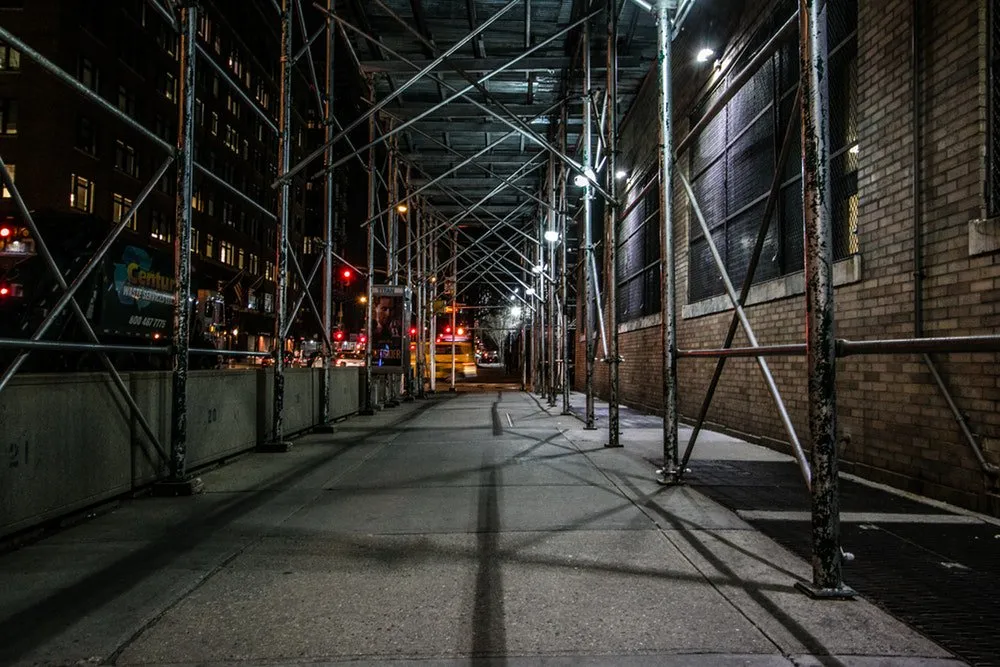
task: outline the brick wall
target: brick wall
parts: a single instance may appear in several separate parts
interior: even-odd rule
[[[924,336],[994,334],[1000,325],[1000,255],[968,256],[968,222],[984,214],[987,11],[974,0],[957,0],[947,3],[921,3],[920,95],[921,157],[919,165],[919,214],[922,225]],[[913,119],[910,40],[911,0],[860,0],[858,22],[858,88],[860,280],[836,288],[836,336],[850,340],[914,336],[914,278]],[[848,357],[838,362],[838,421],[844,470],[983,511],[1000,514],[1000,497],[994,493],[924,363],[917,354]],[[728,360],[708,418],[712,423],[785,450],[788,440],[753,359]],[[986,457],[998,464],[1000,433],[1000,360],[996,354],[939,354],[934,359],[974,432],[986,444]],[[658,412],[662,401],[659,322],[621,333],[622,403]],[[686,318],[679,315],[687,300],[687,202],[676,178],[673,193],[679,348],[720,347],[733,311]],[[797,295],[748,307],[749,318],[761,345],[804,341],[804,298]],[[622,128],[621,153],[628,165],[646,165],[655,159],[655,81],[645,86]],[[770,358],[769,363],[801,441],[809,448],[805,359]],[[687,419],[697,415],[715,360],[679,360],[680,411]],[[725,54],[736,52],[772,3],[748,2],[738,32]],[[675,139],[684,135],[686,114],[704,86],[675,90]],[[599,395],[607,397],[607,368],[599,362],[594,379]],[[582,364],[578,366],[577,387],[582,387]],[[734,345],[748,344],[741,331]]]

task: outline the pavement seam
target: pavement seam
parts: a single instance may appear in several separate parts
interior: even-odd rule
[[[701,575],[705,582],[741,616],[769,642],[773,645],[779,654],[785,658],[790,660],[791,653],[783,649],[776,639],[772,636],[719,587],[705,571],[700,567],[687,555],[653,516],[623,489],[619,483],[615,480],[602,468],[595,463],[588,454],[578,447],[574,441],[566,435],[569,430],[557,427],[559,431],[568,442],[579,451],[582,456],[615,488],[622,497],[630,503],[641,513],[649,519],[663,539],[669,543],[692,568]]]

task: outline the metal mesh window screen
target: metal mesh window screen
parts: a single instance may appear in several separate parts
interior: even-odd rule
[[[795,91],[799,75],[797,37],[785,41],[741,88],[695,140],[689,153],[693,189],[728,273],[737,287],[744,278],[761,222],[764,205],[775,170],[775,163],[789,118],[800,111],[794,107]],[[830,166],[835,255],[837,260],[857,251],[857,197],[856,46],[857,0],[841,0],[828,3],[831,158]],[[789,159],[782,172],[782,190],[754,278],[756,283],[803,269],[800,143],[796,132]],[[724,294],[723,281],[692,209],[689,238],[689,302]],[[786,2],[751,40],[740,61],[732,67],[729,79],[722,82],[696,109],[691,122],[696,122],[752,56],[793,12],[795,3]]]
[[[658,168],[653,168],[640,179],[625,196],[626,206],[618,223],[618,283],[617,316],[620,323],[659,312],[660,307],[660,258],[659,185]]]
[[[988,88],[989,119],[988,124],[989,138],[987,147],[988,157],[988,168],[986,193],[988,216],[1000,216],[1000,0],[991,0],[988,5],[989,19],[989,55]]]

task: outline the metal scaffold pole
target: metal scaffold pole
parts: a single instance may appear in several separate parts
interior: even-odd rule
[[[593,249],[592,218],[592,207],[593,191],[591,182],[588,178],[584,194],[583,257],[583,304],[577,310],[585,315],[583,319],[585,364],[585,430],[595,430],[594,367],[595,344],[593,326],[595,304],[593,296],[594,286],[590,268]],[[591,29],[589,20],[584,24],[583,51],[584,62],[583,107],[583,164],[586,172],[592,173],[592,106],[591,101],[592,89],[591,66]]]
[[[560,333],[560,342],[562,353],[561,381],[562,393],[562,415],[571,415],[570,393],[571,389],[571,371],[569,362],[573,344],[569,326],[568,275],[568,246],[569,242],[568,233],[569,224],[566,180],[568,173],[565,167],[560,170],[559,185],[559,229],[562,240],[560,247],[560,286],[562,325]],[[560,125],[560,144],[562,149],[566,150],[568,110],[564,106],[562,111]]]
[[[375,224],[369,224],[366,230],[366,252],[367,262],[365,316],[365,338],[364,395],[362,399],[362,407],[358,414],[369,416],[374,414],[372,359],[372,322],[373,310],[372,297],[375,256]],[[367,207],[368,218],[371,218],[376,208],[376,177],[375,150],[373,146],[368,152]],[[369,120],[369,139],[373,144],[376,133],[376,126],[375,115],[370,115]],[[369,76],[368,85],[368,93],[369,99],[374,100],[375,92],[373,82]]]
[[[192,3],[181,8],[180,117],[178,139],[179,158],[177,167],[176,242],[174,246],[175,285],[173,323],[173,352],[170,473],[167,482],[158,486],[163,492],[180,495],[197,492],[201,486],[200,480],[188,478],[186,467],[187,421],[187,388],[191,323],[191,272],[192,204],[194,164],[195,87],[197,8]]]
[[[332,329],[333,295],[332,277],[334,272],[333,257],[334,220],[336,208],[333,169],[325,171],[325,207],[323,285],[323,316],[324,336],[329,339]],[[331,16],[335,8],[335,0],[327,0],[326,35],[327,39],[326,58],[326,82],[324,138],[328,142],[333,133],[334,115],[334,63],[335,31]],[[330,368],[335,355],[333,350],[324,347],[323,362],[320,423],[314,430],[318,432],[332,432],[333,428],[330,424],[330,389],[331,379]],[[333,162],[333,151],[331,147],[326,152],[324,158],[327,167]]]
[[[554,239],[546,237],[548,253],[546,274],[550,283],[548,309],[548,346],[549,350],[547,383],[548,387],[548,405],[553,408],[556,404],[558,345],[559,338],[556,330],[559,318],[558,313],[558,306],[559,302],[556,275],[556,244],[560,242],[560,237]],[[547,214],[547,235],[557,234],[556,223],[556,198],[557,170],[554,156],[550,156],[549,185],[548,191],[549,199],[549,208]]]
[[[284,412],[284,353],[288,311],[287,307],[288,287],[288,245],[291,181],[287,179],[281,182],[279,193],[279,214],[277,222],[276,257],[276,292],[275,305],[276,315],[274,349],[273,418],[271,440],[259,449],[265,451],[288,451],[292,445],[284,440],[283,424]],[[282,0],[281,11],[281,90],[278,170],[280,174],[286,174],[291,164],[291,104],[292,58],[293,0]]]
[[[670,0],[658,0],[656,11],[657,20],[659,93],[658,104],[659,140],[661,250],[661,298],[662,386],[664,410],[663,427],[663,446],[664,458],[659,481],[669,481],[677,471],[678,451],[678,416],[677,403],[675,287],[672,219],[673,201],[672,183],[673,165],[671,62],[671,35]]]
[[[803,216],[806,292],[806,336],[808,379],[809,424],[812,443],[812,505],[813,585],[798,584],[812,596],[827,598],[849,598],[855,595],[842,581],[836,424],[836,360],[832,266],[833,246],[829,184],[829,120],[828,109],[826,0],[799,0],[800,30],[802,163],[803,185]]]
[[[608,447],[620,447],[620,418],[619,413],[620,391],[619,365],[621,361],[620,355],[617,308],[618,274],[617,266],[618,222],[617,207],[609,204],[605,208],[605,241],[608,264],[606,289],[610,335],[610,348],[607,361],[609,365],[609,386]],[[605,168],[606,187],[614,202],[618,201],[617,184],[618,117],[617,100],[617,63],[618,3],[614,0],[606,0],[607,26],[607,55],[606,69],[607,91],[606,149],[607,161]]]
[[[545,330],[547,318],[547,303],[545,279],[545,271],[537,271],[536,275],[539,315],[537,319],[536,334],[538,341],[537,347],[538,355],[533,367],[535,368],[537,380],[533,387],[536,394],[543,396],[546,390],[545,361],[547,353],[545,337]],[[536,249],[537,262],[533,270],[537,267],[543,267],[545,262],[544,245],[544,223],[540,219],[537,227],[538,231],[539,244]]]
[[[426,340],[426,316],[427,312],[426,295],[427,266],[425,248],[425,241],[420,240],[423,230],[425,218],[423,207],[416,201],[414,207],[414,213],[416,224],[416,272],[417,288],[416,293],[417,315],[417,331],[416,368],[415,378],[417,398],[426,398],[424,381],[426,358],[425,354]]]
[[[413,261],[417,255],[412,251],[413,233],[413,217],[416,213],[408,213],[403,216],[406,234],[405,257],[406,267],[405,284],[411,291],[411,304],[414,284],[413,279]],[[412,401],[416,392],[414,384],[414,368],[411,364],[407,355],[403,369],[404,373],[404,400]],[[406,193],[410,187],[411,170],[407,165],[403,186]],[[411,325],[409,320],[401,323],[407,335]],[[416,338],[410,337],[410,342],[416,342]]]
[[[452,259],[452,266],[451,331],[451,378],[449,392],[457,392],[456,381],[456,346],[457,324],[457,294],[458,288],[457,284],[458,276],[458,235],[456,230],[452,235],[451,253]]]
[[[430,238],[426,241],[430,273],[430,286],[428,290],[427,301],[428,314],[430,319],[428,347],[430,351],[429,368],[428,372],[430,392],[432,394],[436,392],[437,356],[436,352],[437,334],[437,314],[435,308],[435,304],[438,288],[438,248],[437,235],[433,232],[436,227],[433,221],[430,225]]]

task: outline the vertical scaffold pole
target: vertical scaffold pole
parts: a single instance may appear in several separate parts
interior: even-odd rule
[[[556,275],[556,245],[561,240],[551,241],[546,239],[548,252],[546,273],[549,283],[548,318],[548,347],[549,351],[547,383],[548,387],[548,407],[554,407],[556,402],[558,347],[559,338],[556,332],[558,321],[558,293]],[[555,157],[550,154],[548,200],[549,202],[547,232],[557,232],[556,194],[557,172]]]
[[[619,344],[617,305],[618,278],[617,271],[617,206],[606,204],[605,225],[606,255],[608,262],[606,291],[608,308],[608,323],[610,331],[610,346],[608,362],[609,384],[608,447],[620,447],[620,418],[619,413],[620,389],[619,366],[621,362]],[[617,202],[617,152],[618,148],[617,109],[617,65],[618,1],[606,0],[607,28],[607,59],[606,66],[607,94],[606,147],[607,161],[605,169],[606,177],[606,188],[613,199]]]
[[[277,222],[276,259],[276,293],[275,304],[276,314],[274,348],[273,419],[271,441],[261,448],[265,451],[288,451],[292,445],[284,440],[283,426],[284,408],[284,354],[287,311],[288,243],[291,184],[290,180],[284,180],[279,189],[279,214]],[[291,83],[293,66],[292,37],[293,0],[282,0],[281,9],[282,26],[281,37],[281,90],[278,174],[286,175],[291,165],[291,92]]]
[[[560,190],[559,199],[559,226],[562,239],[560,246],[560,285],[562,328],[560,333],[562,353],[562,408],[561,415],[571,415],[570,395],[572,382],[570,364],[570,357],[573,350],[573,341],[569,326],[568,275],[568,246],[569,242],[568,233],[569,226],[566,177],[568,177],[568,172],[565,166],[560,170],[559,185]],[[565,153],[567,141],[567,131],[568,111],[565,104],[562,109],[560,128],[560,150]]]
[[[813,585],[799,585],[813,597],[834,598],[851,598],[855,593],[842,582],[836,425],[836,369],[832,267],[833,248],[829,186],[828,66],[827,53],[826,0],[799,0],[801,83],[801,110],[803,197],[803,225],[805,237],[806,316],[809,422],[813,453],[812,499]]]
[[[365,375],[363,404],[359,414],[367,416],[374,415],[372,360],[372,330],[373,302],[372,294],[374,273],[375,223],[366,225],[366,253],[367,263],[365,317]],[[373,145],[368,149],[367,182],[367,220],[373,220],[376,209],[376,178],[375,149]],[[376,123],[374,113],[369,119],[369,143],[373,144],[376,134]],[[375,100],[374,84],[369,76],[368,83],[369,99]]]
[[[332,278],[334,270],[333,261],[334,217],[336,207],[333,170],[329,168],[333,161],[333,151],[331,146],[326,152],[324,157],[326,170],[325,179],[323,302],[323,311],[324,339],[329,340],[332,334],[333,290]],[[327,42],[326,55],[326,81],[324,139],[327,143],[332,138],[334,119],[334,60],[335,32],[332,18],[335,7],[335,0],[327,0],[326,33]],[[330,389],[331,379],[330,368],[335,356],[335,351],[324,347],[323,363],[320,424],[316,428],[316,432],[332,432],[333,428],[330,424]]]
[[[452,236],[451,252],[452,272],[452,290],[451,301],[452,305],[451,314],[451,380],[449,392],[457,392],[456,381],[456,347],[457,325],[457,297],[458,287],[457,283],[458,273],[458,252],[457,248],[458,234],[456,229]]]
[[[189,350],[191,326],[191,264],[194,125],[197,9],[192,2],[181,8],[180,115],[178,141],[179,158],[177,167],[176,231],[174,249],[175,284],[173,322],[174,340],[173,345],[171,431],[171,452],[169,478],[162,489],[165,493],[179,495],[195,493],[201,488],[200,480],[189,480],[186,467],[187,416],[187,384],[189,365]]]
[[[658,106],[659,136],[661,255],[661,294],[662,386],[664,407],[663,430],[663,443],[664,459],[659,481],[670,481],[677,470],[678,454],[678,418],[677,395],[675,281],[672,215],[673,203],[672,176],[673,172],[672,101],[671,0],[658,0],[656,9],[657,21],[659,91]]]
[[[585,430],[595,430],[594,369],[595,344],[593,323],[597,306],[593,297],[594,287],[590,269],[593,250],[592,213],[593,187],[588,178],[584,195],[583,256],[583,308],[577,311],[585,314],[583,319],[585,364]],[[585,174],[592,175],[592,118],[591,31],[589,19],[584,25],[584,37],[583,54],[584,58],[583,123],[584,142],[583,163]]]

